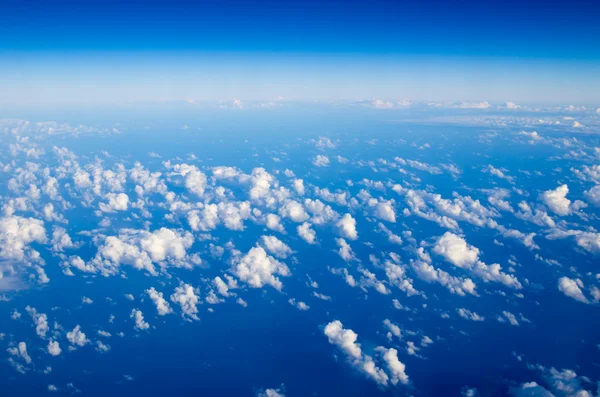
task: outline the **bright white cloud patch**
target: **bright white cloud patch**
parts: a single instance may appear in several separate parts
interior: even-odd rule
[[[247,254],[236,260],[233,266],[232,271],[239,279],[254,288],[261,288],[265,285],[269,285],[278,290],[282,289],[283,285],[277,276],[286,276],[290,275],[289,268],[283,263],[268,255],[264,248],[259,246],[251,248]]]

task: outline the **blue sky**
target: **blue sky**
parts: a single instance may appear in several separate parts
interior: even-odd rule
[[[0,27],[0,81],[4,87],[0,100],[2,104],[109,103],[132,100],[199,99],[265,99],[283,96],[294,99],[360,99],[376,97],[427,100],[469,100],[595,103],[600,86],[598,74],[600,55],[596,42],[600,29],[595,22],[600,14],[596,4],[553,2],[384,2],[380,1],[358,2],[269,2],[122,2],[100,1],[76,2],[24,2],[3,3]]]

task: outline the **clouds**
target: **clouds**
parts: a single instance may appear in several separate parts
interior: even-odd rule
[[[396,349],[387,349],[383,347],[377,347],[374,351],[381,354],[383,361],[386,365],[388,373],[383,369],[377,366],[373,358],[369,355],[363,353],[361,345],[357,343],[358,335],[350,329],[345,329],[338,319],[327,324],[323,331],[329,342],[337,347],[344,355],[350,364],[366,376],[382,386],[386,386],[390,383],[394,385],[400,383],[407,384],[409,380],[405,372],[405,365],[398,360]]]
[[[560,277],[558,284],[558,288],[562,293],[571,298],[583,303],[589,303],[588,299],[584,295],[581,289],[583,285],[582,281],[578,279],[574,280],[567,277]]]
[[[90,343],[90,341],[87,337],[85,333],[81,331],[81,329],[80,325],[76,325],[71,331],[67,332],[66,337],[69,342],[74,346],[82,347],[89,343]]]
[[[100,203],[99,207],[102,212],[112,213],[118,211],[127,211],[129,203],[129,198],[126,194],[122,193],[114,194],[116,193],[108,193],[106,197],[108,201],[107,203]]]
[[[560,216],[566,216],[586,206],[586,204],[578,200],[573,203],[566,197],[569,191],[568,185],[564,184],[553,190],[544,191],[541,195],[541,199],[552,212]]]
[[[479,250],[475,247],[467,244],[464,239],[450,232],[446,232],[443,236],[439,238],[434,247],[433,251],[437,254],[442,256],[457,267],[469,267],[476,263],[479,257]]]
[[[198,311],[197,306],[200,300],[198,295],[199,291],[188,284],[181,282],[179,286],[175,288],[174,293],[170,297],[170,301],[180,306],[181,312],[182,317],[188,320],[199,320],[199,317],[197,315]]]
[[[129,265],[137,269],[146,271],[153,275],[157,274],[155,263],[162,267],[170,266],[179,267],[191,267],[200,263],[199,257],[188,256],[186,250],[190,248],[194,240],[190,232],[180,232],[165,228],[161,228],[153,232],[139,230],[123,229],[119,235],[107,237],[99,248],[96,255],[89,263],[92,267],[104,275],[113,275],[118,273],[120,265]]]
[[[342,237],[352,240],[356,240],[358,238],[358,234],[356,228],[356,221],[350,214],[346,214],[337,222],[337,226]]]
[[[165,165],[167,169],[171,170],[170,175],[174,176],[178,175],[183,177],[185,186],[189,192],[199,197],[203,197],[207,184],[207,179],[205,174],[199,170],[196,166],[192,166],[187,164],[179,164],[171,165],[168,161]]]
[[[33,242],[40,243],[45,243],[47,239],[43,221],[33,218],[28,218],[12,215],[14,216],[4,217],[0,218],[0,258],[7,260],[24,261],[28,256],[31,260],[33,252],[29,246]]]
[[[146,292],[155,305],[158,313],[161,316],[172,313],[172,310],[167,301],[163,297],[163,293],[159,292],[153,287],[145,291]]]
[[[258,246],[252,248],[242,257],[235,260],[232,269],[232,273],[242,281],[246,283],[251,287],[256,288],[261,288],[265,285],[269,285],[277,290],[282,290],[283,284],[277,276],[286,276],[290,275],[289,269],[285,264],[278,261],[274,258],[268,255],[263,247]]]
[[[301,225],[297,226],[297,232],[300,237],[309,244],[314,244],[316,239],[316,232],[311,228],[311,224],[307,222],[305,222]]]
[[[134,320],[135,324],[134,326],[136,330],[140,331],[149,329],[150,325],[144,320],[144,317],[142,311],[138,309],[134,309],[131,312],[130,317]]]
[[[323,155],[316,155],[312,160],[313,165],[317,166],[318,167],[326,167],[330,165],[330,160],[327,156]]]
[[[292,252],[291,248],[286,244],[274,236],[261,236],[261,244],[268,252],[276,257],[284,259],[288,257]]]

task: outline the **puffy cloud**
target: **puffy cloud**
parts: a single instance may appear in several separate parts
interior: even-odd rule
[[[354,367],[366,376],[382,386],[386,386],[391,382],[394,386],[399,382],[404,384],[408,383],[408,377],[405,372],[405,365],[398,360],[396,349],[387,349],[383,347],[378,347],[374,350],[380,353],[389,373],[387,373],[381,368],[376,365],[372,357],[363,353],[361,346],[357,341],[358,335],[350,329],[344,329],[342,324],[338,319],[327,324],[324,329],[324,333],[328,338],[329,343],[337,346],[351,364]]]
[[[116,193],[107,193],[106,198],[108,199],[108,203],[100,203],[99,207],[102,212],[112,213],[118,211],[123,211],[128,210],[129,198],[126,194],[122,193],[114,194]]]
[[[446,260],[458,267],[464,268],[472,266],[473,264],[477,262],[479,255],[479,250],[475,247],[467,244],[467,242],[461,237],[450,232],[446,232],[443,236],[439,238],[434,247],[433,250],[436,254],[443,256]]]
[[[351,215],[347,213],[338,221],[337,225],[339,230],[342,237],[347,238],[351,240],[354,240],[358,238],[356,227],[356,221]]]
[[[166,228],[162,228],[153,232],[141,230],[122,229],[119,236],[108,236],[99,248],[96,255],[89,264],[105,275],[117,274],[120,264],[129,265],[141,270],[145,270],[154,275],[158,274],[154,265],[158,263],[161,267],[172,266],[189,268],[200,262],[199,258],[188,256],[186,250],[192,246],[194,239],[191,233],[187,232],[182,233]]]
[[[86,345],[86,344],[90,342],[88,338],[87,340],[86,334],[81,331],[81,328],[78,324],[73,330],[69,331],[66,335],[67,339],[72,345],[81,347]]]
[[[312,229],[311,228],[311,224],[307,222],[302,223],[304,224],[298,226],[297,228],[297,232],[300,237],[305,241],[310,244],[314,244],[315,242],[316,236],[316,232]]]
[[[392,201],[384,201],[377,203],[374,209],[374,216],[379,219],[394,223],[396,222],[396,216]]]
[[[498,318],[497,318],[499,322],[503,322],[508,321],[511,325],[515,326],[519,326],[519,323],[515,315],[509,312],[503,310],[502,315],[503,316],[498,316]]]
[[[203,197],[207,184],[207,180],[206,175],[202,172],[195,166],[184,164],[177,164],[172,166],[168,163],[166,163],[167,168],[172,169],[171,175],[179,175],[183,177],[185,186],[190,192],[200,197]]]
[[[292,252],[291,248],[286,244],[274,236],[261,236],[261,245],[270,253],[276,257],[281,258],[287,258]]]
[[[285,397],[285,395],[281,388],[277,388],[279,389],[266,389],[257,393],[256,397]]]
[[[300,301],[296,301],[296,299],[295,298],[291,298],[288,300],[288,304],[289,303],[297,308],[302,311],[305,311],[310,309],[310,307],[304,302]]]
[[[190,285],[182,282],[175,290],[170,299],[172,302],[177,304],[181,307],[182,315],[185,319],[199,320],[197,314],[198,312],[197,305],[199,302],[199,298],[197,290]]]
[[[232,268],[232,273],[242,281],[254,288],[261,288],[265,285],[269,285],[278,290],[282,289],[282,283],[276,275],[286,276],[290,275],[289,268],[284,264],[269,256],[263,247],[258,246],[250,249],[247,254],[240,258],[236,259]]]
[[[36,334],[41,338],[45,338],[46,334],[49,330],[48,320],[47,319],[47,315],[43,313],[38,313],[36,309],[27,305],[26,310],[32,318],[36,327]]]
[[[560,277],[558,284],[558,288],[563,294],[576,300],[583,303],[589,303],[588,299],[584,295],[581,289],[584,287],[582,281],[578,279],[574,280],[567,277]]]
[[[405,364],[399,361],[397,354],[397,350],[392,348],[388,349],[379,346],[376,350],[381,353],[384,360],[387,366],[390,376],[390,382],[394,385],[400,383],[404,384],[408,384],[409,378],[405,372]]]
[[[444,286],[452,293],[462,296],[467,295],[465,294],[477,295],[475,283],[469,278],[463,279],[452,276],[443,270],[434,268],[433,266],[426,262],[421,260],[418,260],[411,263],[413,269],[419,278],[429,283],[436,282]]]
[[[490,173],[490,174],[499,178],[504,179],[512,183],[514,179],[514,178],[505,174],[505,171],[499,169],[494,167],[493,165],[489,165],[483,170],[486,172]]]
[[[475,247],[470,245],[461,237],[447,231],[443,236],[439,238],[432,250],[439,255],[443,256],[447,261],[458,267],[467,269],[473,274],[481,278],[486,282],[492,281],[501,283],[511,288],[519,289],[522,287],[519,281],[513,276],[502,272],[502,267],[498,264],[487,265],[483,262],[479,260],[479,250]]]
[[[296,191],[298,195],[304,195],[305,193],[304,181],[301,179],[295,179],[293,183],[294,188]]]
[[[283,217],[286,217],[297,223],[303,222],[309,219],[309,215],[306,212],[301,204],[294,200],[290,200],[283,205],[279,210],[279,214]]]
[[[281,223],[281,219],[278,215],[274,214],[268,214],[266,218],[267,220],[266,226],[270,229],[282,233],[286,232],[285,231]]]
[[[163,293],[159,292],[153,287],[145,291],[156,306],[158,314],[162,316],[168,314],[172,313],[172,310],[169,304],[163,296]]]
[[[473,321],[484,321],[485,318],[481,316],[476,313],[464,308],[461,308],[457,309],[457,314],[458,312],[459,316],[465,319]]]
[[[18,347],[8,348],[7,350],[10,354],[18,357],[22,359],[26,364],[30,364],[32,361],[27,351],[27,347],[25,342],[19,342],[17,346]]]
[[[341,258],[345,260],[346,261],[350,261],[354,259],[355,259],[354,253],[353,252],[350,246],[344,239],[340,238],[336,238],[336,243],[339,247],[338,251],[337,251]]]
[[[566,197],[569,191],[568,185],[564,184],[555,189],[546,191],[541,196],[542,200],[551,211],[560,216],[565,216],[570,214],[577,210],[586,206],[586,204],[578,200],[572,203]]]
[[[149,329],[150,325],[144,320],[144,317],[142,311],[138,309],[132,309],[130,316],[130,318],[134,319],[135,323],[135,326],[134,326],[136,330],[145,330]]]
[[[72,248],[76,245],[72,242],[71,238],[65,229],[61,227],[55,227],[52,234],[52,241],[51,239],[52,250],[56,252],[62,252],[66,249]]]
[[[318,155],[312,159],[312,164],[318,167],[326,167],[330,165],[330,161],[328,157],[324,155]]]
[[[596,206],[600,207],[600,185],[597,185],[584,193],[587,200],[592,204]]]
[[[387,337],[390,341],[395,337],[401,340],[402,336],[402,335],[400,327],[396,324],[392,323],[389,319],[384,319],[383,323],[387,330],[388,329]]]
[[[32,218],[27,218],[16,216],[0,217],[0,258],[5,260],[24,261],[30,252],[28,245],[34,242],[39,243],[45,243],[47,239],[43,221]]]
[[[60,347],[58,342],[50,340],[47,346],[47,353],[53,356],[57,356],[61,354],[62,350]]]

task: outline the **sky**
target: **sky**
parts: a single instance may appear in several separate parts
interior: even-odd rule
[[[117,103],[132,101],[260,99],[286,98],[304,100],[357,100],[371,98],[430,100],[475,100],[551,103],[566,102],[590,104],[598,100],[600,55],[596,42],[600,32],[597,22],[600,10],[594,2],[565,2],[387,1],[303,2],[243,1],[160,2],[66,1],[48,2],[5,2],[0,20],[0,103],[25,105]]]
[[[379,1],[189,1],[0,1],[0,396],[218,396],[281,397],[314,396],[459,397],[600,397],[600,145],[599,6],[591,2]]]

